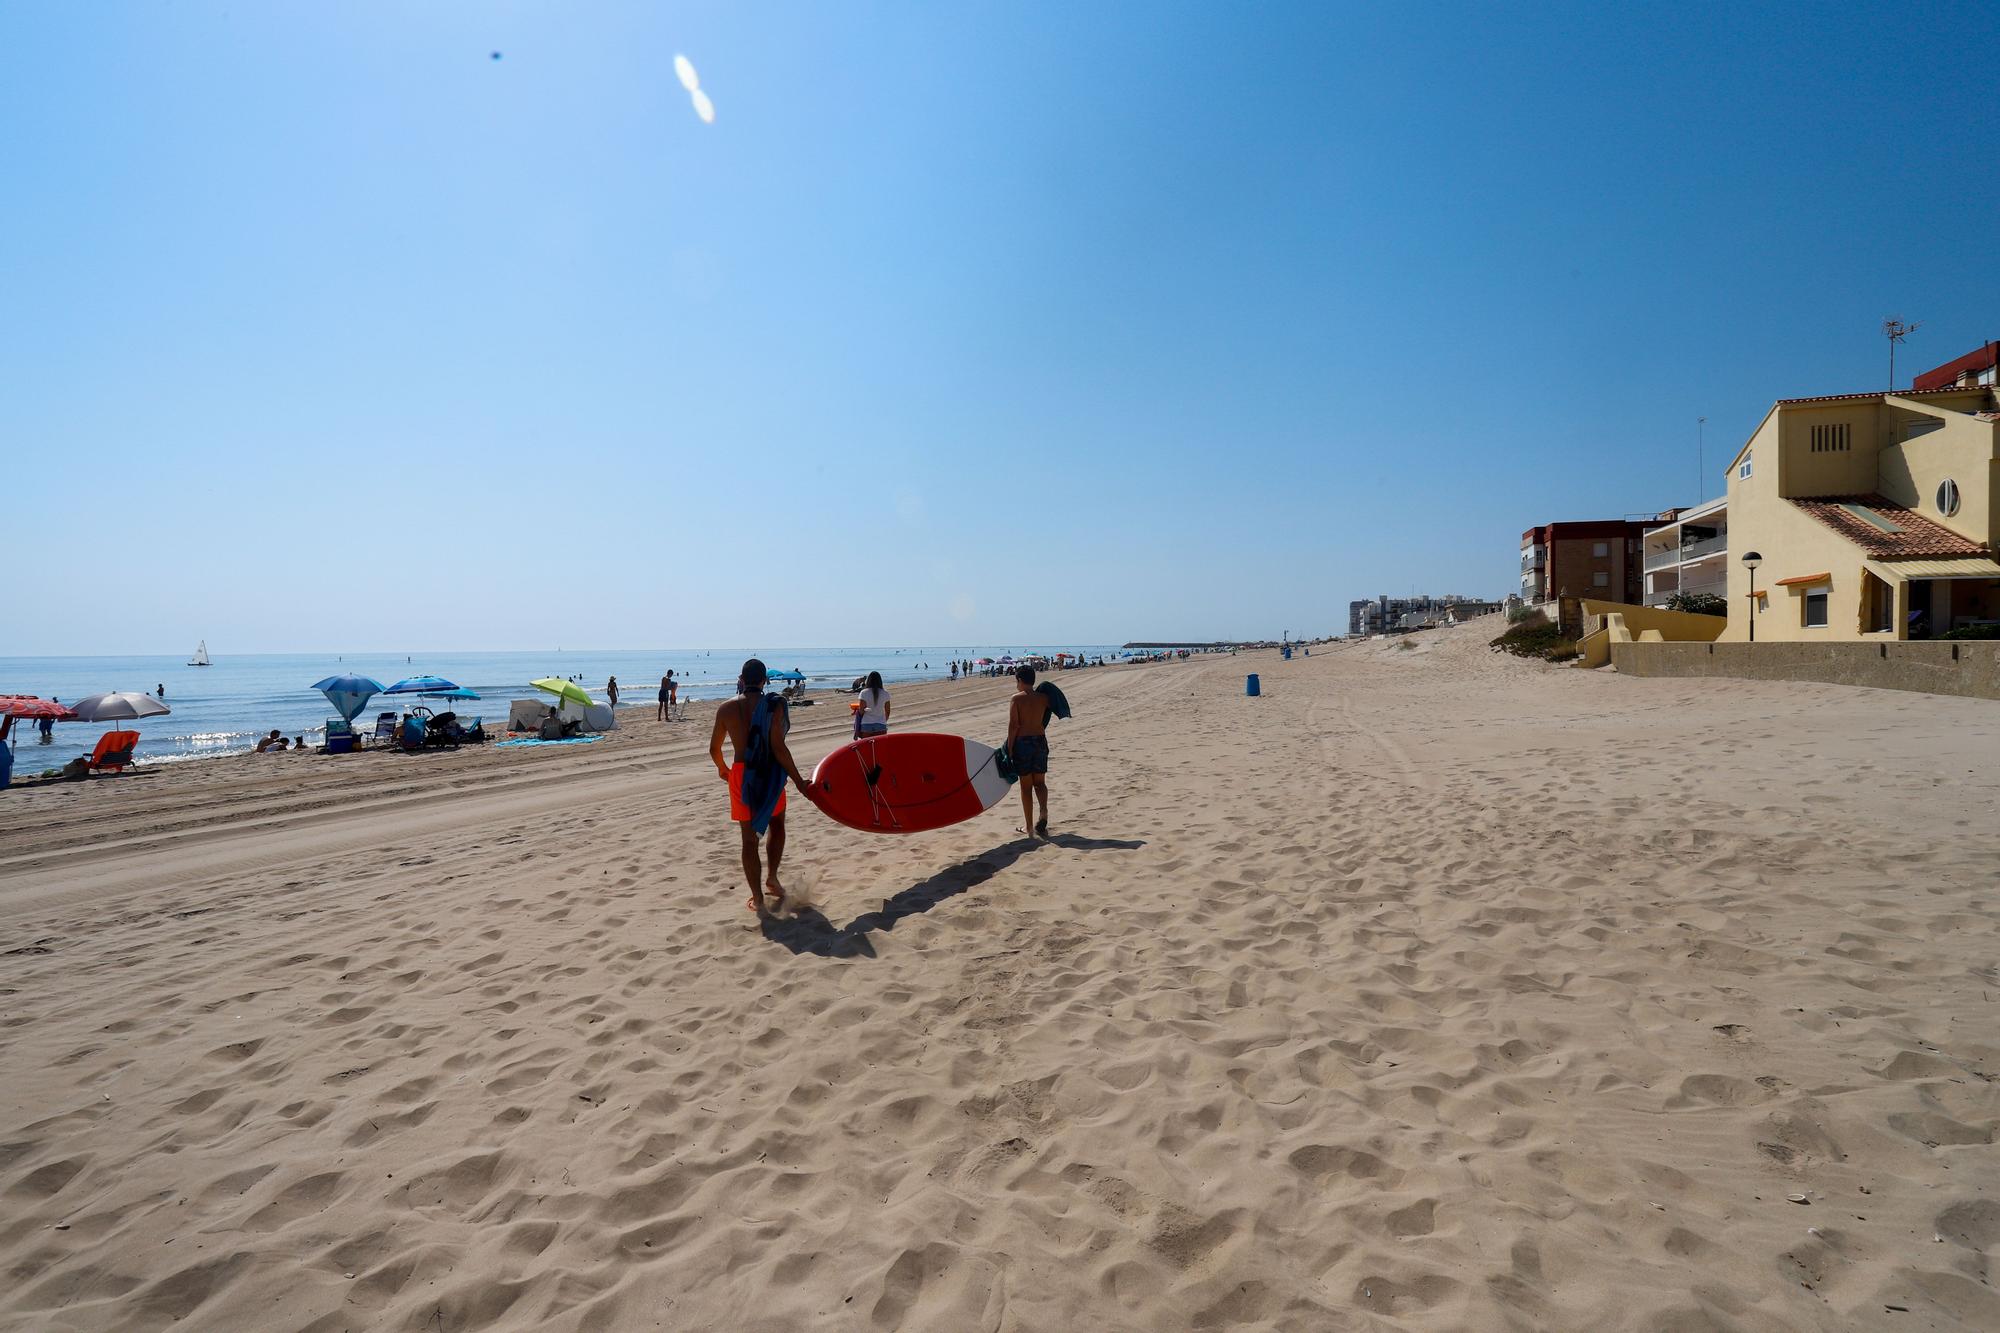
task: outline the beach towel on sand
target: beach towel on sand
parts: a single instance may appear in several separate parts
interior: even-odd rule
[[[741,790],[741,800],[751,813],[750,825],[754,833],[761,835],[767,830],[785,787],[786,775],[771,744],[771,729],[778,718],[785,715],[786,704],[780,695],[766,692],[759,700],[751,717],[744,753],[738,757],[744,768]]]

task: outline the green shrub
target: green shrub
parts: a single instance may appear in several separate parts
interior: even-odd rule
[[[1538,610],[1524,616],[1491,642],[1491,647],[1517,656],[1540,658],[1555,661],[1565,660],[1577,656],[1574,642],[1563,636],[1559,627],[1550,621],[1546,614]]]
[[[1937,637],[1946,640],[1993,640],[2000,639],[2000,625],[1984,625],[1980,626],[1967,626],[1947,631]]]
[[[1687,613],[1727,617],[1727,603],[1724,597],[1710,593],[1676,593],[1667,600],[1665,609]]]

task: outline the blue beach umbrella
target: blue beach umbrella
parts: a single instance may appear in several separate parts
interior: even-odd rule
[[[435,697],[458,701],[468,701],[481,699],[479,693],[471,689],[463,687],[455,687],[452,689],[439,692]]]
[[[326,678],[311,686],[324,694],[345,720],[351,723],[374,694],[383,692],[383,686],[371,678],[352,675],[339,675]]]
[[[383,693],[393,695],[399,694],[440,695],[459,688],[455,683],[435,675],[428,675],[404,679],[387,688]]]

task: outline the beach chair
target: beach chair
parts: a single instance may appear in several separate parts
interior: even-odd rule
[[[385,744],[396,742],[397,734],[398,714],[393,711],[386,711],[379,714],[371,738],[372,743]]]
[[[122,772],[132,761],[133,753],[140,738],[139,732],[128,730],[115,730],[105,734],[98,742],[88,764],[91,772]]]

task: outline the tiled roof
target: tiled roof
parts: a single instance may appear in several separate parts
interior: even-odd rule
[[[1804,397],[1784,398],[1777,400],[1781,405],[1794,405],[1855,399],[1878,398],[1889,393],[1904,397],[1920,397],[1933,394],[1976,392],[1988,386],[1966,386],[1949,385],[1927,389],[1881,390]]]
[[[1877,494],[1794,498],[1789,501],[1864,550],[1871,557],[1883,560],[1956,558],[1988,555],[1989,549]],[[1852,505],[1869,511],[1899,531],[1886,531],[1844,507]]]

